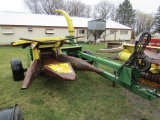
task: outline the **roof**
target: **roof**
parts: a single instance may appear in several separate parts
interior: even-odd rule
[[[67,27],[67,23],[65,18],[64,17],[64,16],[51,15],[41,14],[22,13],[20,12],[5,12],[1,11],[0,14],[0,25],[13,25],[30,26],[50,26]],[[88,21],[94,20],[93,19],[93,18],[75,17],[71,17],[71,18],[73,22],[74,27],[88,27]],[[132,28],[125,26],[116,22],[110,20],[106,20],[106,28],[127,29],[132,29]]]

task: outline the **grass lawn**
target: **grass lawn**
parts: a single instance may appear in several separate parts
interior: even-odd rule
[[[119,86],[115,88],[112,87],[112,82],[101,76],[95,73],[86,71],[76,71],[76,80],[71,82],[65,81],[61,81],[51,77],[47,77],[39,76],[35,79],[29,89],[21,90],[21,86],[23,81],[14,81],[12,77],[11,67],[10,63],[10,59],[17,58],[21,59],[24,67],[27,67],[27,55],[28,50],[19,48],[7,47],[0,47],[0,105],[0,109],[12,106],[19,104],[24,116],[25,120],[160,120],[160,103],[159,99],[149,101]],[[109,53],[97,53],[96,51],[100,49],[100,48],[104,48],[104,44],[97,45],[84,45],[82,50],[91,50],[94,55],[100,56],[106,59],[108,55],[109,56],[113,54]],[[104,68],[105,70],[110,69],[108,68]]]

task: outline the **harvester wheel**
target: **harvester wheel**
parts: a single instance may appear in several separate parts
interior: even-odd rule
[[[94,55],[93,54],[91,51],[87,50],[84,50],[86,51],[84,51],[82,52],[90,55]],[[93,64],[93,61],[89,61],[84,58],[81,58],[91,64]]]
[[[24,79],[24,70],[22,64],[22,63],[19,59],[15,58],[16,59],[12,59],[10,63],[11,63],[12,74],[13,76],[14,81],[19,81]]]
[[[84,51],[83,52],[90,55],[92,55],[94,54],[90,51],[88,50],[86,50]]]

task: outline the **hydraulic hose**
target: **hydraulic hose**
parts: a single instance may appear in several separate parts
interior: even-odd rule
[[[136,41],[134,51],[133,53],[127,62],[131,65],[131,64],[134,65],[134,68],[142,72],[147,71],[150,67],[150,62],[147,60],[145,54],[144,56],[144,51],[149,42],[150,42],[151,36],[149,33],[150,32],[143,32],[145,33],[141,33],[136,39]]]

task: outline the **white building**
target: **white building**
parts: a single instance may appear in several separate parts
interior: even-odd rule
[[[22,13],[14,12],[0,12],[0,45],[6,45],[20,38],[30,38],[49,37],[63,37],[69,35],[68,30],[68,26],[66,20],[64,16],[49,15],[39,14]],[[106,33],[105,40],[108,41],[116,41],[120,39],[129,40],[131,39],[132,30],[133,29],[113,21],[107,19],[106,24],[106,29],[105,33]],[[85,36],[85,38],[78,38],[78,41],[83,41],[88,38],[88,40],[94,40],[94,38],[92,35],[88,35],[88,21],[94,20],[92,18],[72,17],[71,16],[75,30],[75,36]]]

